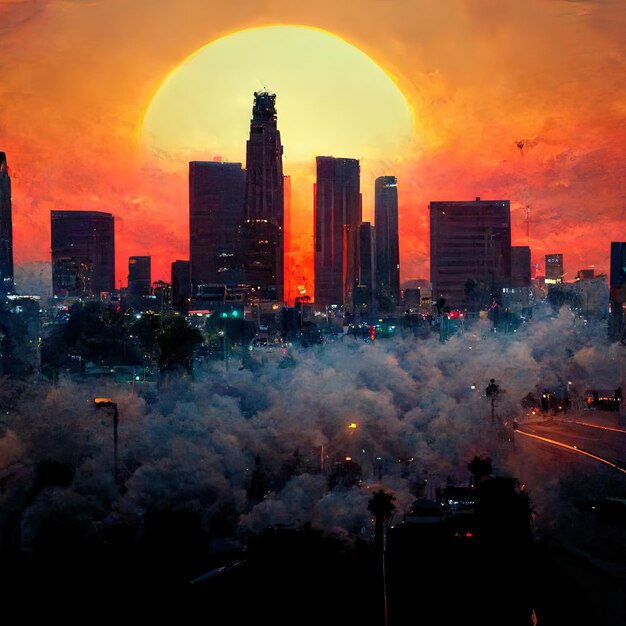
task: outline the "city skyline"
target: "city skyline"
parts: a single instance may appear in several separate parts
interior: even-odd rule
[[[362,144],[327,141],[327,149],[303,158],[297,152],[296,129],[308,126],[311,136],[326,129],[311,123],[314,110],[322,109],[328,126],[349,121],[324,92],[306,109],[293,90],[284,90],[268,69],[253,78],[240,76],[239,100],[247,111],[245,120],[221,119],[212,100],[206,100],[207,115],[217,125],[236,127],[241,139],[238,154],[219,151],[220,136],[209,142],[201,159],[243,162],[250,93],[265,87],[278,94],[285,170],[292,183],[293,275],[313,294],[313,191],[315,156],[322,154],[361,160],[364,221],[373,222],[374,178],[387,175],[397,176],[399,188],[400,259],[401,281],[429,276],[428,206],[431,201],[465,201],[474,197],[510,199],[512,246],[530,246],[533,265],[542,264],[547,254],[562,253],[568,278],[588,267],[608,275],[611,240],[623,240],[623,118],[624,84],[621,66],[615,62],[623,52],[624,13],[616,3],[532,3],[466,4],[452,1],[437,9],[420,2],[394,9],[393,16],[380,21],[378,8],[351,20],[341,20],[330,6],[297,8],[278,1],[261,16],[250,6],[217,12],[222,3],[191,3],[182,22],[177,4],[166,2],[148,19],[148,5],[140,2],[125,10],[124,28],[118,21],[122,4],[48,5],[42,10],[18,3],[2,10],[4,98],[0,119],[12,183],[14,259],[16,267],[32,261],[49,261],[49,210],[94,210],[114,213],[116,224],[116,283],[124,279],[129,256],[152,255],[154,278],[168,279],[172,261],[188,258],[187,183],[188,154],[170,155],[179,169],[167,170],[145,160],[137,139],[147,109],[162,85],[196,51],[249,29],[263,30],[277,24],[294,25],[304,38],[314,31],[336,41],[337,48],[328,48],[337,66],[338,91],[341,45],[365,54],[403,95],[413,114],[413,135],[408,146],[396,131],[397,143],[368,151]],[[219,92],[227,77],[208,74],[204,79]],[[391,128],[383,110],[371,125]],[[160,24],[179,23],[163,40]],[[374,99],[384,83],[366,84]],[[314,87],[317,76],[304,76]]]

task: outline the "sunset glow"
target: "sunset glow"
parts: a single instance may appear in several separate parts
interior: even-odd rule
[[[293,285],[312,295],[312,212],[315,155],[321,154],[361,159],[364,220],[373,221],[373,188],[375,176],[394,175],[399,180],[401,281],[429,276],[428,203],[435,200],[510,199],[513,245],[531,245],[532,262],[542,272],[545,254],[563,253],[567,281],[584,267],[608,274],[610,243],[626,236],[624,181],[626,95],[623,3],[555,0],[504,1],[380,2],[298,4],[278,0],[260,10],[255,2],[158,2],[95,1],[91,2],[13,2],[0,5],[0,68],[3,76],[0,115],[0,146],[11,168],[15,269],[50,260],[50,209],[100,210],[114,213],[116,223],[116,280],[125,286],[130,255],[152,255],[153,279],[169,280],[172,261],[189,257],[187,163],[192,158],[243,161],[253,93],[265,87],[277,94],[278,123],[285,149],[284,172],[292,179]]]

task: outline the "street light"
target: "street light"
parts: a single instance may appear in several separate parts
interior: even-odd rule
[[[118,418],[119,416],[116,402],[114,402],[109,398],[98,397],[94,399],[95,408],[113,408],[114,411],[113,416],[113,440],[114,454],[113,473],[116,484],[119,482],[118,478]]]

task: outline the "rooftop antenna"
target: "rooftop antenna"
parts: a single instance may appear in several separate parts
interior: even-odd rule
[[[530,216],[530,206],[526,204],[526,228],[527,242],[527,246],[530,246],[529,232]]]

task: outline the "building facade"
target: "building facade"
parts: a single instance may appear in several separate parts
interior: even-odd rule
[[[374,253],[375,247],[375,230],[370,222],[362,222],[359,226],[358,233],[357,248],[357,259],[358,259],[356,284],[354,296],[354,311],[360,311],[361,317],[373,313],[374,299],[375,269],[375,257]]]
[[[314,272],[315,276],[314,297],[315,304],[321,306],[339,306],[351,311],[353,304],[353,294],[357,278],[357,232],[362,219],[362,204],[360,188],[360,164],[357,159],[317,156],[316,160],[317,176],[314,188]]]
[[[189,231],[191,276],[194,292],[197,292],[199,285],[229,282],[237,282],[240,278],[241,254],[238,231],[244,219],[245,173],[240,163],[233,163],[213,161],[191,161],[189,165]]]
[[[111,213],[91,211],[51,210],[51,247],[53,296],[59,297],[76,296],[80,297],[99,296],[104,292],[111,292],[115,290],[115,251],[114,218]]]
[[[399,237],[397,179],[393,176],[381,176],[375,180],[375,241],[376,259],[375,263],[376,271],[376,295],[380,308],[391,311],[401,303],[400,277]]]
[[[0,152],[0,295],[13,293],[14,289],[13,243],[12,224],[12,213],[11,184],[5,152]]]
[[[609,335],[610,339],[623,342],[626,342],[626,242],[611,242],[610,251],[609,301]]]
[[[244,218],[240,233],[242,243],[243,267],[246,282],[254,286],[261,299],[284,301],[284,234],[285,220],[284,179],[282,161],[283,150],[280,133],[277,126],[276,95],[265,91],[255,92],[249,136],[246,146],[246,164]]]
[[[549,254],[545,256],[545,280],[546,284],[558,284],[563,282],[564,269],[563,262],[563,254]]]
[[[477,311],[489,306],[494,300],[498,300],[503,287],[509,285],[511,278],[511,241],[510,200],[482,200],[478,197],[473,201],[438,201],[430,203],[430,263],[432,302],[444,300],[447,306]]]
[[[128,293],[132,295],[139,295],[143,296],[151,294],[152,283],[151,276],[151,256],[131,256],[129,259],[129,269],[127,281],[128,281]]]
[[[174,307],[180,310],[185,310],[189,305],[193,294],[191,272],[191,264],[189,260],[175,260],[171,266],[172,303]]]

